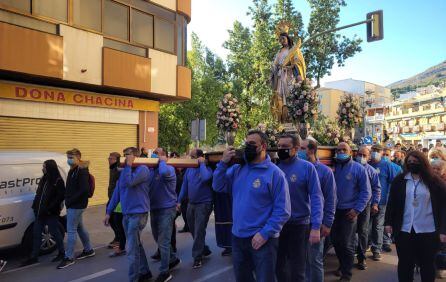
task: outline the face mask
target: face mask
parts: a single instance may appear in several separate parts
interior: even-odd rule
[[[74,159],[67,159],[67,163],[69,166],[73,166],[75,163]]]
[[[381,158],[383,159],[381,160],[388,162],[390,161],[389,157],[385,156]]]
[[[421,164],[409,163],[411,164],[407,164],[407,167],[408,171],[412,173],[417,174],[421,171]]]
[[[363,165],[367,164],[367,159],[363,157],[356,157],[356,160],[357,162],[362,164]]]
[[[152,153],[151,156],[151,158],[158,158],[158,155],[154,153]]]
[[[381,160],[381,156],[380,153],[376,152],[372,152],[371,155],[371,157],[374,161],[379,162]]]
[[[302,150],[299,150],[298,152],[298,156],[299,158],[304,160],[308,160],[308,157],[306,151]]]
[[[246,144],[245,151],[244,149],[244,154],[245,158],[248,163],[253,161],[257,156],[258,155],[257,150],[257,146],[249,144]]]
[[[431,163],[435,161],[439,160],[439,158],[432,158],[431,161]]]
[[[285,160],[290,158],[290,149],[278,149],[278,156],[280,160]]]
[[[336,159],[340,161],[344,161],[350,158],[350,155],[349,154],[341,153],[337,153],[336,155]]]

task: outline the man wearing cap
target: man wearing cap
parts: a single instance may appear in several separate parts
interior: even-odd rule
[[[354,242],[357,225],[357,217],[366,207],[371,198],[371,189],[369,179],[366,171],[363,166],[352,160],[350,146],[344,142],[340,142],[336,149],[335,166],[335,170],[334,174],[337,188],[337,199],[338,199],[336,212],[332,230],[332,236],[333,244],[335,248],[336,254],[340,263],[341,277],[341,281],[350,281],[352,276],[352,269],[354,260],[355,246]]]
[[[372,149],[370,165],[375,168],[379,176],[379,180],[381,185],[381,197],[378,208],[378,212],[372,215],[371,220],[371,248],[373,255],[373,260],[377,261],[381,260],[381,254],[382,250],[389,252],[393,251],[390,246],[392,242],[390,236],[384,233],[384,218],[390,187],[393,180],[402,170],[395,164],[391,163],[389,159],[383,156],[383,147],[378,144],[372,146]]]

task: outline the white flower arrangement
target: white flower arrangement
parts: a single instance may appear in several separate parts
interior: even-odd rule
[[[362,111],[360,105],[359,99],[351,94],[345,94],[341,99],[337,113],[338,117],[338,121],[340,126],[346,129],[352,129],[360,125],[363,117]]]
[[[217,119],[216,124],[219,129],[224,132],[236,131],[239,126],[241,116],[240,111],[238,104],[238,100],[231,95],[233,94],[226,94],[223,98],[221,102],[219,102],[217,114]]]
[[[316,90],[311,86],[311,80],[307,79],[304,81],[292,81],[289,86],[290,94],[287,98],[287,105],[289,114],[295,123],[311,123],[317,116],[318,111],[317,110],[318,105],[317,104],[318,102]]]

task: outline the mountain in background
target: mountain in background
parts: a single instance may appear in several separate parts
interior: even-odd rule
[[[419,87],[422,87],[433,84],[437,86],[441,83],[446,81],[446,61],[439,64],[429,68],[426,70],[418,74],[407,79],[401,80],[393,83],[387,86],[392,89],[392,93],[402,93],[414,90]]]

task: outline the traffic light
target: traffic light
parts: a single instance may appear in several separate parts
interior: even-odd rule
[[[383,12],[382,10],[378,10],[367,14],[367,20],[371,20],[371,21],[367,23],[367,41],[370,42],[381,40],[382,40],[384,36],[383,27]]]

